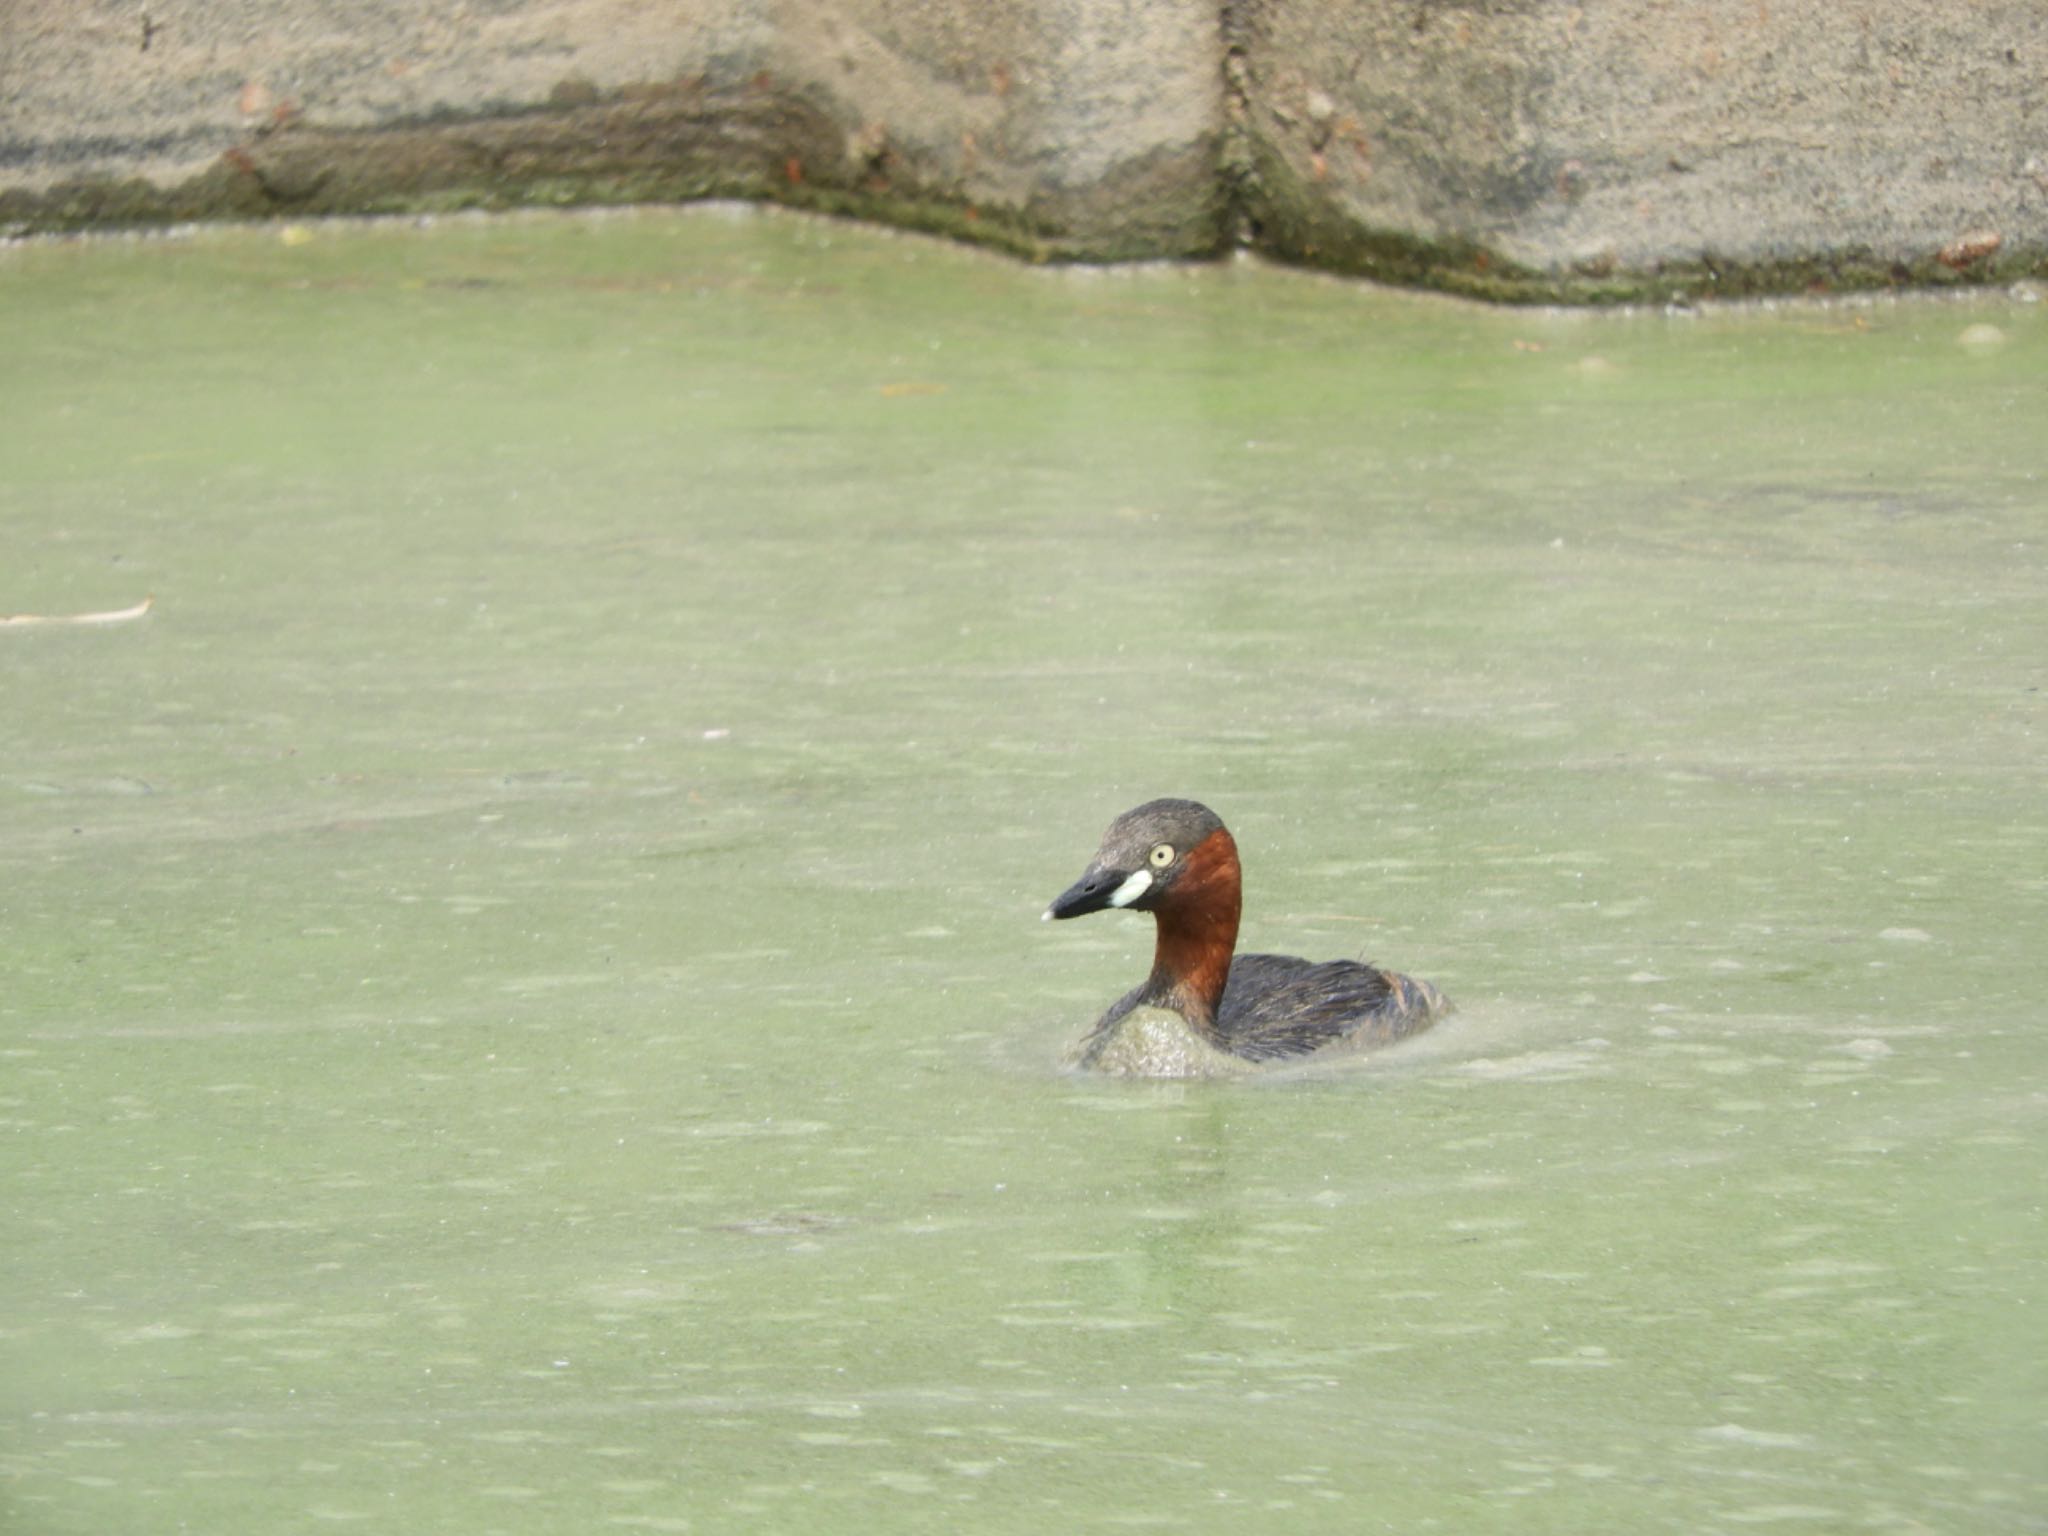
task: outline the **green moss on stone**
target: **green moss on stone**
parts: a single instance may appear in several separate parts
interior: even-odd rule
[[[1474,238],[1429,237],[1362,226],[1333,203],[1325,187],[1304,183],[1277,152],[1237,132],[1135,159],[1090,188],[1044,188],[1021,207],[978,205],[934,167],[918,165],[886,147],[856,156],[828,106],[762,78],[738,86],[650,85],[600,95],[586,83],[541,103],[483,116],[440,114],[373,129],[330,130],[299,123],[252,137],[199,174],[166,188],[141,179],[75,179],[38,192],[0,191],[0,236],[285,217],[671,203],[718,198],[763,201],[935,234],[1037,261],[1104,262],[1221,256],[1241,228],[1250,247],[1279,261],[1505,304],[1649,304],[1796,293],[1991,284],[2048,275],[2048,248],[2004,247],[1955,270],[1934,252],[1900,263],[1857,249],[1739,261],[1713,255],[1636,270],[1605,263],[1551,271],[1512,262]]]
[[[1277,154],[1263,153],[1242,183],[1251,247],[1274,259],[1404,287],[1428,289],[1497,303],[1578,305],[1673,304],[1797,294],[1831,294],[1908,287],[1983,286],[2048,274],[2048,249],[2005,248],[1957,270],[1931,251],[1908,262],[1889,261],[1861,248],[1742,260],[1704,252],[1696,259],[1630,269],[1603,263],[1597,268],[1541,269],[1513,262],[1477,241],[1456,236],[1434,239],[1360,225],[1336,209],[1325,192],[1301,182]]]

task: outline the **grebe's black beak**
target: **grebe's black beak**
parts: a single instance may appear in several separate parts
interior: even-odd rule
[[[1092,866],[1082,877],[1057,897],[1044,912],[1043,920],[1067,919],[1103,910],[1108,907],[1110,895],[1117,890],[1126,877],[1124,872]]]
[[[1054,900],[1042,916],[1044,920],[1067,919],[1111,908],[1120,908],[1132,905],[1153,885],[1153,878],[1148,870],[1129,871],[1100,865],[1091,865],[1081,878]]]

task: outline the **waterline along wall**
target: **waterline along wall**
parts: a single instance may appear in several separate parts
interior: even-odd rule
[[[945,232],[1044,260],[1211,256],[1236,246],[1338,271],[1510,300],[1617,301],[2011,280],[2048,274],[2048,7],[2035,0],[1402,0],[693,0],[445,0],[339,8],[312,0],[6,0],[0,7],[0,234],[190,220],[735,197],[761,199]]]

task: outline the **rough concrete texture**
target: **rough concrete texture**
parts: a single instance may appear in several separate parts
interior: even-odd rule
[[[1700,0],[1404,0],[695,0],[362,0],[344,9],[307,0],[0,0],[0,233],[203,218],[745,196],[941,230],[1040,257],[1094,259],[1215,254],[1236,238],[1288,260],[1504,298],[1614,299],[1911,282],[1985,281],[2048,270],[2048,9],[2035,0]]]
[[[636,0],[478,0],[333,6],[295,0],[5,0],[0,5],[0,227],[63,228],[181,218],[726,196],[760,197],[947,230],[1042,255],[1102,258],[1215,253],[1226,225],[1215,167],[1223,118],[1214,6],[1186,0],[987,0],[703,0],[683,7]]]
[[[2048,7],[2035,0],[1980,0],[1968,5],[1901,0],[1706,0],[1677,6],[1661,0],[1414,0],[1397,6],[1250,0],[1235,9],[1228,69],[1245,148],[1240,173],[1253,244],[1294,259],[1508,297],[1631,297],[1954,280],[2041,271],[2048,235]]]

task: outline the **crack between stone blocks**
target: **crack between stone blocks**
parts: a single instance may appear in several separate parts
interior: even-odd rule
[[[1256,172],[1251,135],[1250,62],[1251,13],[1257,0],[1221,0],[1218,12],[1218,33],[1222,48],[1221,76],[1223,116],[1217,170],[1223,200],[1222,217],[1224,243],[1231,249],[1247,249],[1254,241],[1251,188]]]

